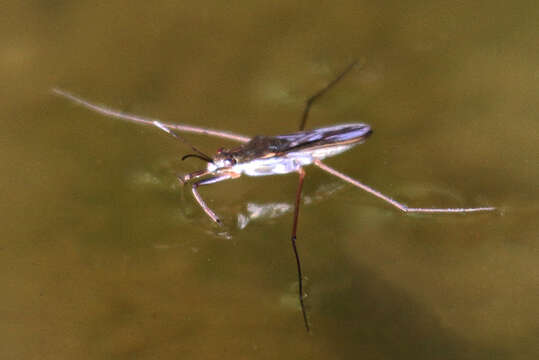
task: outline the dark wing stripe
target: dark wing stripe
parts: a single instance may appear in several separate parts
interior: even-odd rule
[[[355,139],[360,139],[368,133],[370,132],[370,126],[363,124],[347,124],[317,129],[285,135],[275,136],[278,139],[286,140],[285,144],[280,148],[280,152],[288,152],[293,150],[297,150],[301,148],[345,142],[351,142]]]

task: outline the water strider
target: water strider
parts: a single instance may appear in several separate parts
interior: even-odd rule
[[[178,177],[182,184],[191,183],[193,195],[206,214],[217,224],[221,224],[219,217],[209,208],[197,191],[200,186],[213,184],[222,181],[237,178],[244,174],[250,176],[262,176],[284,174],[295,172],[299,173],[299,183],[296,195],[291,240],[297,267],[299,300],[306,329],[310,330],[304,303],[301,265],[296,243],[296,236],[301,195],[305,173],[304,166],[313,164],[323,170],[383,200],[406,213],[464,213],[496,210],[494,207],[460,208],[411,208],[344,174],[324,164],[321,160],[341,153],[365,141],[372,133],[371,127],[363,123],[354,123],[338,125],[311,130],[304,130],[311,105],[350,71],[356,63],[351,64],[330,83],[307,100],[298,131],[287,135],[246,137],[228,132],[183,125],[162,123],[156,120],[125,113],[94,104],[63,90],[54,88],[52,92],[87,108],[107,116],[155,126],[190,146],[194,153],[183,156],[182,160],[193,156],[208,163],[205,169]],[[214,157],[207,155],[192,145],[174,131],[202,134],[234,140],[244,144],[232,149],[219,149]]]

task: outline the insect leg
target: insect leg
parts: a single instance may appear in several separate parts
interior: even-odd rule
[[[209,174],[210,173],[206,170],[200,170],[194,172],[183,175],[178,175],[177,177],[181,184],[184,185],[191,180],[196,179]]]
[[[495,207],[460,208],[411,208],[401,203],[358,181],[324,164],[319,160],[315,160],[314,164],[323,170],[355,186],[383,200],[402,211],[406,213],[463,213],[487,211],[492,211],[496,209]]]
[[[341,73],[333,80],[323,88],[310,97],[306,102],[306,104],[301,120],[299,128],[300,131],[304,130],[309,113],[311,107],[314,102],[331,88],[338,82],[357,64],[358,60],[356,60],[349,65],[348,65],[346,69]]]
[[[194,196],[198,203],[208,216],[215,222],[221,226],[221,222],[218,216],[209,208],[200,195],[197,190],[199,186],[212,184],[221,181],[230,179],[231,177],[227,175],[223,175],[202,180],[197,182],[192,185],[192,191]]]
[[[64,90],[57,88],[52,88],[51,92],[56,95],[67,99],[88,109],[106,116],[138,123],[146,124],[156,126],[156,121],[165,128],[174,129],[178,131],[212,136],[229,139],[243,143],[248,142],[250,138],[240,135],[228,132],[208,129],[186,125],[173,124],[167,123],[162,124],[155,119],[146,118],[139,116],[119,111],[93,103]]]
[[[298,221],[300,202],[303,183],[305,175],[305,171],[301,168],[299,168],[299,183],[296,196],[293,225],[291,237],[291,241],[296,261],[298,277],[298,283],[299,299],[303,316],[305,327],[309,333],[310,329],[304,304],[302,274],[300,260],[296,244],[296,233]]]

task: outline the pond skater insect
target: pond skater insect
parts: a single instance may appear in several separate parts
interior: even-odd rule
[[[323,170],[381,199],[405,213],[466,213],[496,210],[494,207],[460,208],[411,208],[348,176],[324,164],[321,160],[339,154],[365,141],[372,133],[370,126],[363,123],[354,123],[338,125],[305,131],[304,129],[312,104],[347,74],[355,66],[356,61],[350,65],[331,82],[308,99],[301,120],[298,132],[276,136],[256,136],[251,138],[224,131],[220,131],[185,125],[165,123],[153,119],[145,118],[104,107],[87,101],[66,91],[56,88],[50,90],[55,94],[103,115],[107,116],[155,126],[188,145],[195,152],[184,156],[182,160],[192,157],[198,158],[208,163],[206,168],[177,178],[183,184],[191,182],[193,196],[206,214],[217,224],[221,224],[219,217],[210,209],[198,192],[198,187],[240,177],[243,174],[250,176],[261,176],[283,174],[295,172],[299,173],[299,183],[296,194],[291,240],[296,262],[298,277],[298,295],[306,330],[311,331],[304,304],[302,274],[300,260],[296,245],[296,235],[301,195],[305,173],[304,166],[313,164]],[[238,141],[244,143],[235,149],[219,149],[214,157],[210,157],[192,145],[173,131],[202,134]]]

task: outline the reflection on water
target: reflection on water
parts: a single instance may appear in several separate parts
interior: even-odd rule
[[[286,203],[273,203],[265,204],[247,203],[246,215],[242,213],[238,214],[237,223],[239,229],[243,229],[253,220],[271,219],[282,216],[282,215],[293,211],[293,205]]]
[[[299,2],[132,2],[126,3],[5,1],[0,46],[3,122],[1,141],[2,185],[0,255],[0,317],[0,359],[118,359],[237,358],[514,359],[539,359],[537,339],[539,259],[537,214],[539,199],[537,44],[538,7],[534,1],[521,0],[514,2],[356,2],[331,3]],[[175,175],[200,169],[201,163],[179,160],[185,149],[161,131],[99,116],[49,95],[50,87],[60,87],[120,110],[176,123],[184,123],[252,135],[274,135],[296,131],[305,100],[356,58],[364,59],[362,68],[352,72],[313,107],[308,127],[363,121],[373,127],[374,135],[365,143],[333,159],[327,164],[411,206],[498,206],[503,213],[459,216],[405,216],[382,202],[317,170],[308,167],[297,242],[307,277],[306,302],[313,333],[306,335],[296,301],[297,277],[289,240],[297,176],[238,179],[203,188],[203,196],[224,221],[223,228],[211,223]],[[234,143],[193,135],[188,139],[207,153]]]
[[[237,214],[237,225],[239,229],[244,229],[251,221],[256,220],[267,222],[268,220],[277,218],[294,211],[294,206],[292,201],[289,203],[272,203],[260,204],[249,202],[246,207],[246,212]],[[320,186],[313,194],[303,194],[302,202],[306,205],[316,204],[328,199],[339,190],[343,188],[343,184],[332,183]]]
[[[173,196],[178,194],[185,195],[185,193],[179,189],[184,187],[180,182],[172,178],[173,166],[177,166],[176,162],[166,161],[162,161],[156,172],[142,171],[137,171],[130,176],[128,182],[134,189],[142,191],[165,191]],[[238,212],[236,216],[236,225],[239,230],[244,229],[247,225],[253,221],[262,221],[263,223],[293,212],[293,198],[288,202],[273,202],[263,203],[249,202],[245,205],[245,209]],[[344,182],[334,182],[320,185],[312,192],[303,193],[302,202],[305,205],[314,205],[330,199],[334,195],[345,187]],[[187,198],[182,195],[181,200],[184,212],[188,212],[187,216],[199,216],[199,210],[196,214],[192,214],[192,206],[187,206],[186,202],[190,203],[196,207],[195,199],[191,197]],[[232,236],[227,232],[218,231],[215,235],[229,239]],[[178,221],[187,221],[184,216]],[[177,203],[180,207],[180,198]]]

